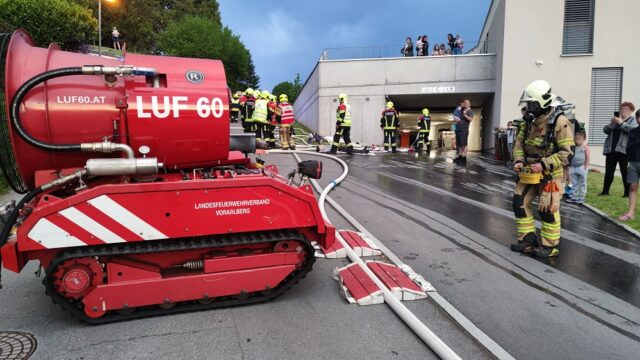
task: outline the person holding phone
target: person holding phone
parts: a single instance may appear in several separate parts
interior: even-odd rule
[[[603,131],[607,136],[602,153],[606,156],[605,167],[605,177],[602,191],[598,196],[605,196],[609,195],[610,188],[613,182],[616,169],[619,164],[624,188],[624,193],[623,197],[629,197],[630,186],[627,182],[627,176],[628,158],[626,152],[629,132],[638,125],[633,116],[635,109],[634,103],[628,102],[623,102],[620,106],[618,111],[615,112],[610,124],[604,126]]]

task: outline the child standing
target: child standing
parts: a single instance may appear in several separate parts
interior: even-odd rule
[[[580,130],[575,136],[575,143],[576,145],[570,169],[572,188],[572,197],[566,201],[580,204],[584,203],[586,199],[587,187],[587,172],[590,160],[590,151],[589,147],[586,143],[586,132]]]

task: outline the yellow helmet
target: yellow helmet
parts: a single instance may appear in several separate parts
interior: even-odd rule
[[[261,90],[261,97],[264,99],[269,99],[269,97],[270,93],[266,90]]]
[[[285,103],[289,101],[288,98],[289,97],[285,94],[281,94],[279,97],[279,101],[282,103]]]
[[[277,97],[275,95],[271,94],[270,93],[269,98],[270,101],[275,103],[276,101],[277,103]]]
[[[550,85],[547,81],[541,80],[536,80],[531,83],[527,86],[520,99],[520,105],[522,106],[529,102],[537,102],[540,106],[541,109],[547,108],[553,101],[557,97],[551,92],[552,90]]]
[[[341,93],[343,94],[338,95],[338,98],[340,102],[344,102],[348,100],[348,98],[347,94]]]
[[[422,110],[422,114],[425,116],[429,116],[429,112],[430,113],[428,109],[429,108],[425,108]]]
[[[386,103],[386,108],[389,109],[393,109],[394,107],[394,106],[393,102],[390,101]]]
[[[248,95],[254,95],[254,89],[250,88],[248,88],[247,90],[246,88],[245,94]]]

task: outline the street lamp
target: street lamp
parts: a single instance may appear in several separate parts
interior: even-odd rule
[[[102,52],[101,48],[102,46],[102,23],[101,18],[102,6],[102,2],[103,0],[98,0],[98,24],[99,30],[98,28],[99,46],[99,56],[101,56]],[[114,0],[104,0],[105,1],[109,3],[112,3],[116,1]]]

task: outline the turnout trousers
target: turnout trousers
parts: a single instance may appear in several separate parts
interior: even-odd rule
[[[353,145],[351,142],[350,133],[351,127],[341,127],[336,128],[336,132],[334,135],[331,151],[332,153],[336,153],[340,145],[340,140],[342,137],[347,147],[347,151],[350,155],[353,151]]]
[[[418,137],[418,146],[419,151],[423,151],[422,150],[426,145],[427,150],[430,150],[429,143],[429,132],[426,132],[420,131]]]
[[[295,150],[295,144],[292,136],[291,135],[292,124],[281,124],[279,129],[280,135],[280,140],[282,148],[282,149],[287,150],[290,148]]]
[[[391,129],[387,129],[382,131],[384,131],[384,142],[383,140],[385,150],[389,150],[389,147],[391,147],[393,152],[395,152],[397,144],[396,143],[396,129],[390,130]]]
[[[515,216],[517,232],[517,237],[519,241],[523,240],[527,234],[531,233],[535,235],[536,231],[534,216],[531,207],[533,201],[542,193],[544,184],[524,184],[518,180],[514,193],[513,202],[513,208]],[[542,224],[539,238],[541,245],[548,247],[554,247],[559,244],[561,227],[560,212],[558,211],[554,213],[540,211],[540,216]],[[560,179],[554,179],[558,188],[562,185]]]

